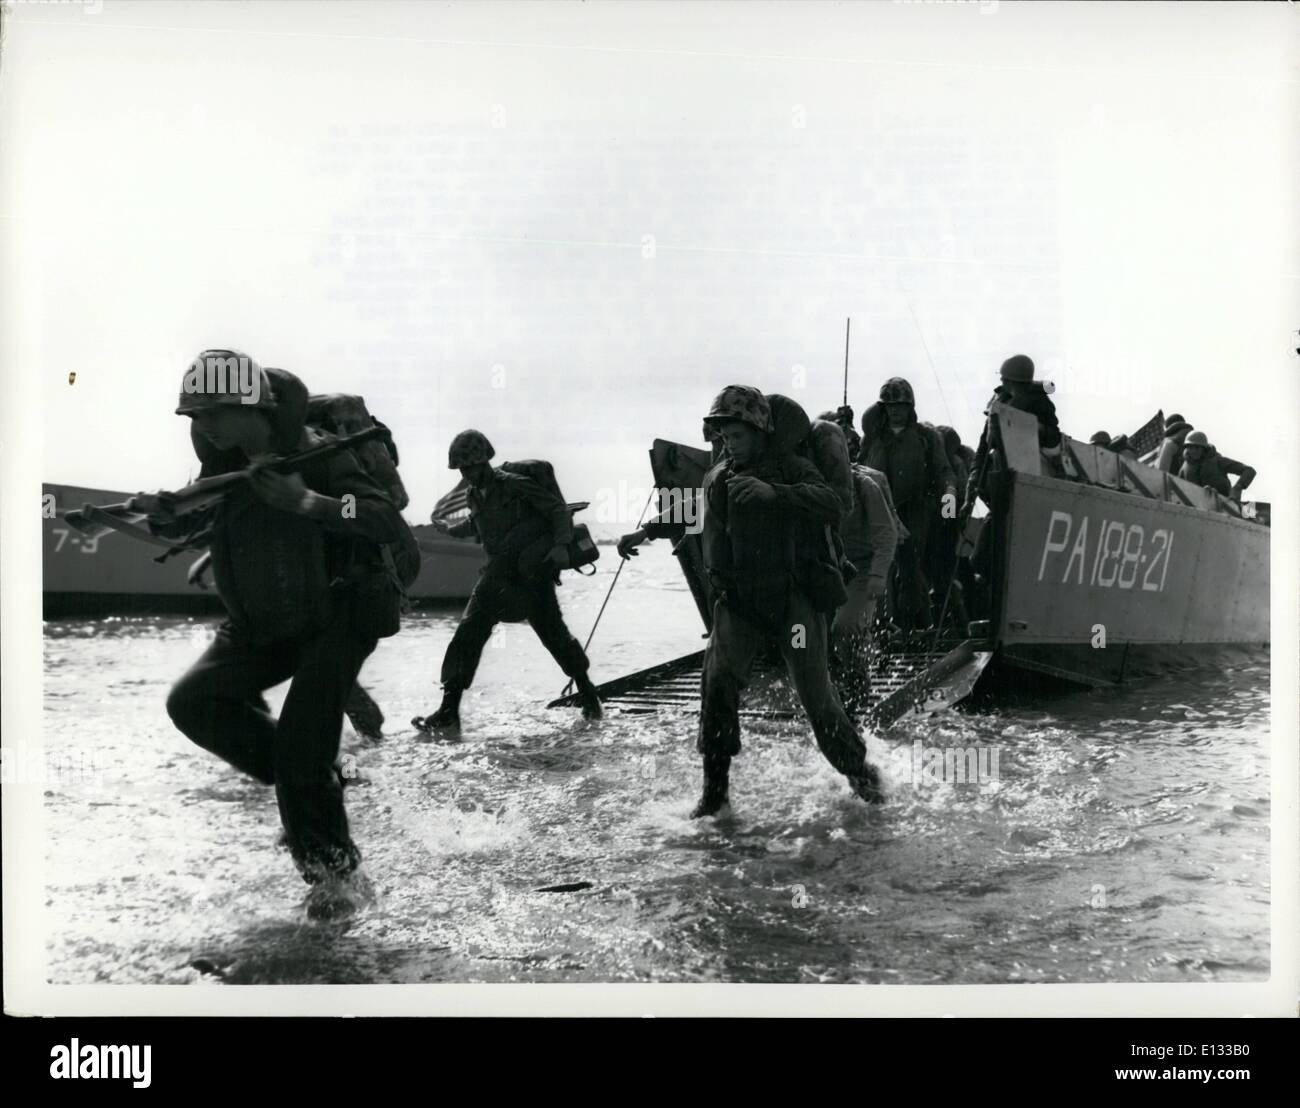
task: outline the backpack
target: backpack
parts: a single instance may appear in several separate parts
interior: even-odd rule
[[[565,502],[571,513],[587,508],[588,502],[569,503],[563,495],[554,474],[553,466],[545,460],[528,459],[516,462],[504,462],[498,467],[503,471],[529,478]],[[569,567],[581,572],[581,567],[594,563],[599,557],[599,550],[586,525],[574,522],[572,536],[568,544]]]
[[[388,428],[368,413],[363,397],[346,394],[318,394],[308,398],[306,423],[332,436],[351,434],[376,426],[382,428],[383,434],[352,449],[352,453],[368,476],[382,488],[399,512],[409,504],[409,498],[397,470],[399,454]],[[409,610],[408,590],[418,577],[422,560],[418,540],[403,518],[398,539],[379,545],[386,571],[383,575],[367,574],[370,579],[357,582],[361,593],[360,616],[367,630],[382,638],[396,633],[400,625],[400,614]]]

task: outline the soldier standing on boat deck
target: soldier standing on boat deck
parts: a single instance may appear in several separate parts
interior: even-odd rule
[[[814,730],[819,749],[864,800],[879,800],[879,773],[867,761],[864,743],[843,709],[827,674],[826,619],[809,594],[809,570],[798,557],[812,549],[805,540],[808,530],[835,524],[840,514],[840,502],[811,461],[789,452],[768,451],[773,425],[769,401],[757,389],[732,384],[718,394],[707,417],[724,438],[728,455],[705,475],[703,533],[705,567],[717,600],[702,673],[702,703],[697,747],[704,760],[703,794],[691,814],[692,819],[715,814],[728,802],[730,760],[740,751],[739,699],[756,655],[768,643],[775,642]]]
[[[1041,384],[1034,381],[1034,363],[1027,355],[1017,354],[1005,360],[1000,367],[1000,383],[985,410],[986,421],[971,468],[963,505],[963,515],[973,507],[976,497],[985,497],[988,486],[987,461],[990,451],[996,446],[990,433],[992,405],[999,403],[1036,416],[1038,423],[1038,439],[1040,451],[1052,462],[1058,465],[1061,452],[1061,435],[1054,405]],[[975,602],[983,610],[989,601],[988,586],[992,528],[986,525],[980,529],[970,561],[973,583],[977,585]]]
[[[441,673],[443,696],[439,709],[425,717],[415,717],[411,723],[419,730],[455,729],[460,726],[459,706],[464,690],[471,685],[486,643],[498,622],[526,619],[566,675],[575,681],[584,717],[595,720],[603,714],[598,694],[588,675],[589,659],[565,624],[555,591],[560,570],[569,564],[567,546],[572,534],[572,516],[563,499],[533,478],[489,465],[495,449],[481,432],[466,429],[455,436],[449,448],[449,468],[458,469],[469,485],[469,518],[450,527],[435,519],[435,525],[455,537],[477,536],[488,556],[443,661]]]
[[[377,644],[376,615],[361,602],[362,578],[385,573],[379,545],[399,539],[404,525],[394,504],[345,449],[305,465],[299,473],[283,475],[260,469],[214,506],[173,517],[157,495],[133,498],[156,535],[179,538],[209,527],[214,581],[229,616],[204,654],[171,689],[166,708],[176,727],[193,741],[264,784],[274,785],[288,848],[310,889],[305,908],[313,919],[347,915],[372,894],[349,830],[337,760],[345,703],[363,663]],[[254,403],[239,393],[190,391],[193,369],[187,374],[176,412],[192,419],[191,436],[206,478],[318,444],[320,435],[305,426],[308,390],[296,376],[243,359],[261,386]],[[286,680],[292,681],[278,720],[270,714],[263,691]],[[244,358],[232,351],[204,351],[194,366]]]
[[[1212,489],[1221,495],[1239,501],[1242,493],[1251,483],[1256,475],[1256,471],[1248,465],[1219,454],[1203,432],[1193,431],[1187,435],[1183,446],[1184,460],[1179,476],[1198,485]],[[1229,483],[1229,475],[1237,475],[1239,479],[1234,487]]]
[[[975,456],[971,464],[971,477],[966,490],[968,499],[972,499],[976,492],[983,492],[972,488],[976,474],[980,471],[991,446],[988,419],[993,403],[1000,403],[1035,416],[1038,421],[1038,437],[1040,451],[1051,460],[1059,459],[1061,452],[1061,435],[1055,407],[1042,383],[1034,380],[1035,367],[1031,357],[1018,353],[1004,361],[1000,369],[1000,383],[985,410],[986,421]]]

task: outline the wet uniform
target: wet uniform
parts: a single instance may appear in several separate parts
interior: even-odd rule
[[[564,623],[555,589],[557,571],[545,557],[554,546],[567,544],[572,535],[572,518],[564,501],[532,478],[495,467],[483,488],[470,487],[467,496],[471,516],[448,530],[455,537],[478,536],[489,558],[474,587],[460,623],[443,660],[441,678],[444,691],[460,691],[470,687],[486,643],[497,623],[527,620],[566,675],[574,678],[588,671],[588,657]]]
[[[755,656],[767,644],[776,642],[792,683],[810,719],[819,748],[835,769],[849,777],[863,773],[866,749],[830,682],[827,666],[826,613],[817,609],[807,586],[810,568],[799,555],[810,548],[805,537],[837,522],[840,502],[811,461],[788,454],[742,467],[726,460],[709,471],[704,482],[705,512],[703,526],[704,560],[714,590],[722,594],[716,601],[702,677],[702,706],[697,748],[707,759],[729,758],[740,752],[739,695],[747,682]],[[732,476],[752,476],[770,484],[777,494],[776,503],[732,503],[728,497],[728,482]]]
[[[876,610],[876,597],[870,596],[872,584],[880,595],[887,583],[898,543],[898,527],[880,486],[869,476],[865,467],[854,466],[854,511],[841,527],[845,555],[859,572],[845,587],[850,596],[837,610],[831,628],[831,641],[848,685],[859,696],[864,696],[870,687],[867,674],[867,647]]]
[[[350,453],[343,451],[307,464],[300,472],[307,488],[332,498],[355,497],[355,516],[317,519],[282,511],[258,499],[248,486],[239,487],[207,513],[214,582],[229,614],[209,648],[170,691],[166,707],[174,723],[188,738],[263,783],[273,786],[293,860],[309,884],[353,871],[361,857],[350,836],[339,777],[335,770],[345,704],[363,663],[378,642],[359,599],[358,583],[367,575],[383,573],[379,544],[398,540],[403,524],[396,508]],[[262,693],[285,680],[292,680],[279,720],[272,716]],[[150,521],[159,535],[188,534],[200,521],[192,514],[174,522]]]
[[[918,423],[913,409],[908,424],[897,433],[885,425],[871,442],[866,461],[870,467],[884,473],[892,493],[898,516],[909,535],[898,551],[899,596],[896,611],[903,621],[919,627],[929,626],[932,621],[928,592],[929,588],[923,569],[934,505],[948,492],[955,492],[954,477],[940,437],[936,431]]]

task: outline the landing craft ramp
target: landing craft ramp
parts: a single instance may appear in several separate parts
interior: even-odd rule
[[[903,648],[879,652],[870,665],[871,690],[863,716],[874,727],[888,727],[907,716],[937,710],[956,704],[970,693],[993,653],[974,640],[949,640],[932,649],[927,644],[909,643]],[[625,714],[698,713],[700,706],[700,683],[704,651],[698,651],[596,686],[607,710]],[[779,662],[761,658],[755,665],[749,688],[742,698],[741,716],[752,719],[791,720],[803,714],[786,682]],[[576,693],[549,702],[549,708],[577,706]]]

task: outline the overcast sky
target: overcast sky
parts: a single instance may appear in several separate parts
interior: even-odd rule
[[[171,414],[186,363],[205,346],[231,346],[300,374],[314,391],[358,391],[396,433],[416,519],[450,486],[445,446],[466,425],[486,431],[503,458],[550,457],[571,500],[649,481],[646,452],[656,435],[695,444],[711,395],[732,381],[790,394],[814,413],[841,401],[845,316],[853,317],[849,399],[860,414],[888,375],[912,381],[921,416],[974,439],[1001,360],[1025,351],[1054,382],[1062,427],[1077,437],[1134,430],[1159,407],[1182,412],[1226,453],[1258,467],[1257,496],[1294,482],[1297,382],[1297,17],[1294,5],[733,4],[101,3],[6,3],[0,97],[4,365],[39,402],[43,479],[132,490],[179,484],[195,470],[184,420]]]

